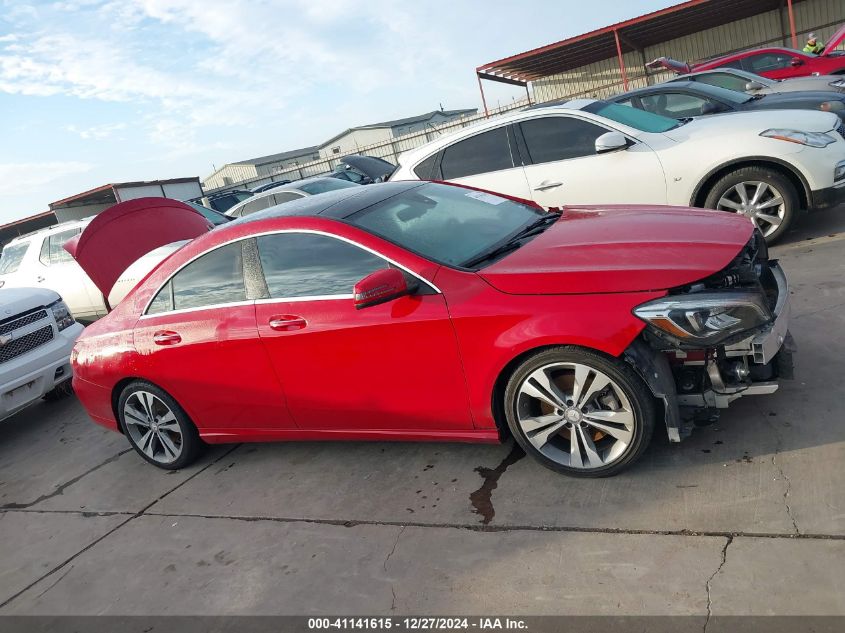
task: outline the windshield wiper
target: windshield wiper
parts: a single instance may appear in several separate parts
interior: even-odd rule
[[[533,236],[542,232],[550,225],[557,221],[561,215],[561,212],[550,212],[533,222],[529,224],[512,236],[505,242],[490,250],[482,253],[468,260],[462,264],[463,267],[472,268],[485,261],[487,261],[518,248],[522,245],[522,240]]]

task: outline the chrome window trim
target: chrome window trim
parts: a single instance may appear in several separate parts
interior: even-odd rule
[[[321,300],[345,298],[353,298],[353,294],[327,295],[321,295],[310,297],[301,297],[259,299],[210,305],[193,308],[177,309],[148,315],[148,310],[152,302],[165,285],[186,267],[204,255],[233,243],[269,235],[296,233],[321,235],[348,243],[372,254],[386,261],[414,277],[427,286],[434,290],[436,294],[443,294],[441,290],[432,282],[392,259],[351,239],[321,230],[309,229],[281,229],[279,230],[271,230],[235,238],[219,244],[191,258],[170,275],[165,281],[158,286],[146,303],[139,318],[143,319],[149,317],[229,306],[242,305],[255,302]]]
[[[351,294],[318,295],[271,298],[259,299],[255,300],[255,304],[266,304],[283,302],[288,303],[311,301],[344,300],[352,300],[355,296]]]
[[[222,303],[208,305],[189,308],[185,308],[149,314],[144,313],[139,318],[139,320],[155,318],[156,317],[174,314],[181,314],[214,309],[225,307],[237,307],[249,305],[253,305],[256,300],[245,300],[236,302]],[[157,290],[156,295],[159,294]]]

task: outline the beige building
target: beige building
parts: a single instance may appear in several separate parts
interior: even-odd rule
[[[428,128],[434,129],[438,125],[458,119],[462,117],[473,116],[477,113],[477,109],[462,109],[458,110],[437,110],[411,117],[350,128],[331,138],[319,147],[319,153],[322,158],[340,158],[346,155],[358,153],[363,148],[380,143],[384,143],[403,136],[423,131]]]
[[[203,180],[203,188],[207,191],[247,181],[263,178],[271,180],[274,175],[287,168],[318,160],[320,156],[316,146],[312,146],[228,164],[223,166]]]

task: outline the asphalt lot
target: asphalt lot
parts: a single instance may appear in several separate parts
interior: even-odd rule
[[[131,451],[123,437],[91,424],[75,399],[39,404],[0,425],[0,614],[629,614],[715,616],[784,614],[845,615],[845,422],[842,410],[845,386],[845,207],[811,215],[773,254],[781,258],[794,290],[792,333],[798,346],[796,377],[773,395],[743,398],[712,427],[702,428],[681,445],[670,445],[660,430],[641,463],[613,479],[585,481],[561,477],[512,452],[512,446],[363,443],[309,443],[215,447],[189,470],[167,473],[149,466]]]

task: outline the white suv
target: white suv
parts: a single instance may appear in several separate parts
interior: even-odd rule
[[[0,420],[4,419],[40,398],[53,396],[69,390],[71,374],[70,356],[73,345],[83,329],[82,325],[75,321],[68,308],[57,293],[50,290],[34,288],[17,288],[13,289],[0,289]]]
[[[769,242],[777,241],[802,209],[822,208],[845,202],[845,125],[834,113],[803,110],[775,110],[729,113],[679,121],[623,105],[587,99],[536,107],[498,117],[443,137],[399,156],[400,165],[388,180],[447,180],[534,201],[545,207],[588,204],[663,204],[712,208],[745,214],[756,224]]]
[[[105,315],[108,311],[102,294],[83,270],[63,247],[66,242],[83,231],[92,218],[60,224],[16,238],[4,246],[0,260],[0,288],[40,287],[50,289],[61,294],[76,319],[90,321]],[[121,276],[109,294],[109,304],[112,308],[158,263],[184,243],[184,240],[152,251],[132,264]]]

